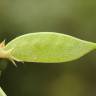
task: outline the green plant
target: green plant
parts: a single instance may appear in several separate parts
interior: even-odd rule
[[[89,42],[84,40],[81,40],[71,36],[59,33],[53,32],[38,32],[36,33],[31,33],[20,36],[14,39],[7,44],[6,46],[4,42],[3,41],[0,45],[0,58],[6,58],[10,60],[16,65],[14,61],[27,62],[33,62],[50,63],[55,63],[66,62],[78,59],[79,58],[91,51],[95,49],[96,49],[96,43]],[[3,95],[1,96],[5,96],[7,95]]]

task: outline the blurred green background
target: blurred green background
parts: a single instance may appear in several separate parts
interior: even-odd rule
[[[86,40],[96,42],[96,0],[0,0],[0,41],[4,40],[5,38],[6,42],[6,43],[11,40],[15,37],[23,34],[32,32],[45,31],[58,32],[67,34]],[[6,60],[0,60],[0,66],[2,66],[1,70],[3,70],[0,83],[5,92],[10,96],[96,96],[96,52],[94,51],[80,59],[70,62],[57,64],[25,63],[24,64],[17,62],[18,68],[14,67],[10,61]],[[3,69],[6,67],[5,71]]]

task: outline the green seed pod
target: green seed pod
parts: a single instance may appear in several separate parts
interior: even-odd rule
[[[7,96],[1,88],[0,86],[0,96]]]
[[[52,63],[65,62],[74,60],[79,58],[91,51],[95,49],[96,49],[96,43],[94,43],[78,39],[74,37],[67,35],[59,33],[53,32],[39,32],[35,33],[31,33],[20,36],[14,39],[7,44],[3,49],[3,50],[7,52],[7,56],[3,55],[6,57],[12,60],[20,61],[31,62],[37,62],[48,63]]]

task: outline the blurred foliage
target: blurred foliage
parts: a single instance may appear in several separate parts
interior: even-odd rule
[[[5,60],[0,60],[0,71],[6,70],[5,69],[7,66],[7,61]]]
[[[83,39],[91,41],[96,42],[96,1],[94,0],[0,0],[0,41],[6,39],[6,43],[7,42],[13,39],[13,38],[22,34],[39,31],[43,31],[60,32],[78,37],[82,39]],[[19,68],[15,68],[10,61],[6,61],[9,63],[7,68],[2,73],[1,80],[1,84],[4,90],[8,95],[9,96],[95,96],[96,94],[96,63],[95,65],[96,59],[96,53],[94,52],[90,54],[89,54],[78,60],[71,62],[59,64],[46,64],[26,63],[22,64],[17,62]]]

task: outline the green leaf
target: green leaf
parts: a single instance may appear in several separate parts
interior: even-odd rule
[[[53,32],[39,32],[35,33],[31,33],[20,36],[14,39],[7,44],[4,50],[8,50],[13,49],[9,52],[11,52],[10,58],[18,61],[35,62],[49,63],[53,63],[64,62],[71,61],[79,58],[91,51],[95,49],[96,49],[96,43],[94,43],[78,39],[74,37],[67,35],[59,33]]]

